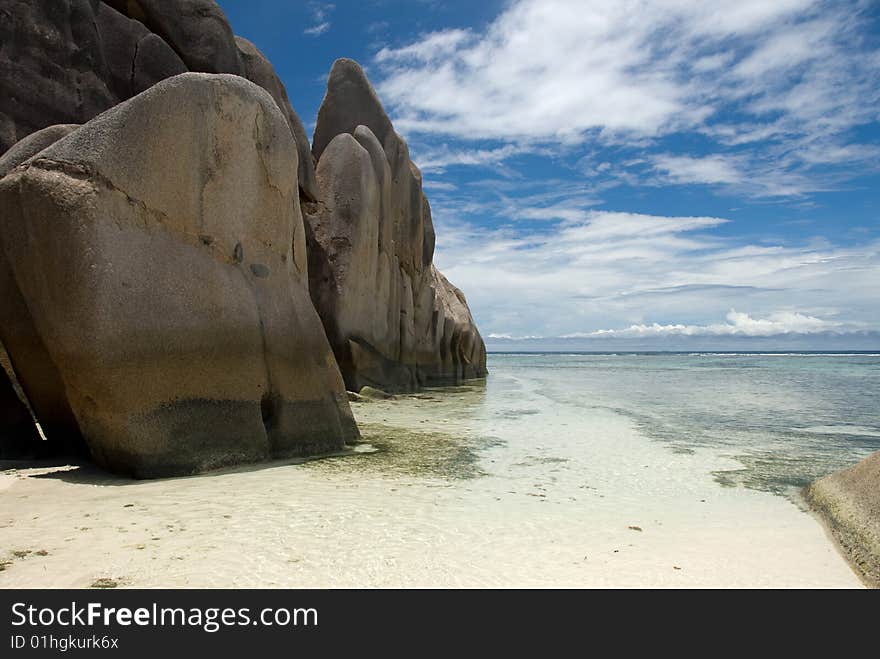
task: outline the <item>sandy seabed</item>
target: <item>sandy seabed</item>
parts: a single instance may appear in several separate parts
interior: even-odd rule
[[[464,387],[454,391],[353,405],[365,438],[349,455],[157,481],[133,481],[109,476],[89,465],[22,467],[6,462],[0,480],[0,587],[87,587],[96,583],[129,587],[856,587],[861,584],[814,517],[785,497],[738,487],[721,487],[711,473],[737,464],[707,452],[677,453],[642,435],[628,419],[605,409],[577,415],[544,400],[540,409],[524,394],[517,405],[495,410],[480,389]]]

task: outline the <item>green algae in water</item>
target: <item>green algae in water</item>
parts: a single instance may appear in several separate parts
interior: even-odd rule
[[[828,473],[851,466],[851,458],[846,454],[835,457],[805,453],[801,455],[786,455],[781,451],[773,451],[769,451],[738,454],[729,456],[743,465],[742,469],[723,470],[712,472],[716,482],[725,487],[743,487],[791,497],[799,501],[799,491],[816,479]]]
[[[487,474],[479,465],[479,452],[483,449],[499,445],[501,441],[496,438],[459,436],[450,433],[417,430],[377,423],[361,423],[360,427],[362,440],[357,446],[371,446],[376,450],[360,452],[356,450],[348,455],[313,461],[302,465],[307,468],[333,472],[387,474],[412,477],[439,478],[452,481],[478,478]]]

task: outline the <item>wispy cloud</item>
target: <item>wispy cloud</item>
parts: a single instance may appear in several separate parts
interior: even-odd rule
[[[714,185],[728,193],[756,197],[799,197],[807,192],[833,189],[840,177],[826,175],[822,181],[811,181],[804,173],[781,167],[771,152],[752,155],[726,155],[716,154],[699,157],[662,153],[647,156],[647,161],[659,175],[653,180],[649,177],[643,180],[644,185]],[[799,155],[804,161],[807,155],[803,153]]]
[[[453,191],[458,189],[458,186],[454,183],[442,181],[435,181],[434,179],[423,179],[423,188],[426,190]]]
[[[336,9],[334,4],[319,2],[308,2],[307,6],[314,24],[310,27],[303,30],[303,33],[310,36],[319,36],[327,32],[331,26],[329,15]]]
[[[824,329],[852,327],[880,330],[880,311],[876,304],[876,282],[880,280],[880,240],[854,246],[841,246],[819,238],[788,244],[781,242],[754,243],[729,236],[730,221],[717,217],[674,217],[577,209],[572,205],[570,217],[524,232],[513,222],[497,227],[479,226],[470,219],[483,211],[448,206],[449,200],[434,205],[438,239],[436,262],[455,283],[467,291],[473,309],[487,334],[559,336],[593,332],[605,328],[658,327],[684,332],[680,327],[718,327],[717,321],[734,307],[748,314],[727,321],[742,334],[752,318],[761,320],[753,327],[805,327],[820,318]]]
[[[444,136],[460,140],[497,140],[514,146],[516,154],[541,145],[567,148],[596,143],[642,150],[667,136],[690,131],[710,140],[695,151],[671,151],[655,159],[653,168],[634,170],[645,179],[659,172],[670,182],[716,186],[756,196],[785,196],[826,189],[878,165],[876,147],[857,142],[852,129],[880,118],[880,50],[865,35],[869,3],[809,0],[725,0],[714,3],[620,0],[515,0],[483,31],[452,29],[432,32],[401,48],[382,48],[375,57],[383,76],[378,87],[395,112],[397,126],[407,134]],[[494,149],[500,158],[510,157],[501,145]],[[821,169],[835,167],[834,176]]]
[[[451,55],[464,44],[472,40],[473,34],[467,30],[451,29],[427,34],[422,40],[397,49],[383,48],[377,53],[376,58],[377,62],[402,62],[414,60],[420,62],[431,62]]]
[[[499,334],[497,333],[489,333],[486,338],[491,339],[513,340],[517,341],[537,339],[541,339],[546,337],[536,335],[514,336],[510,334],[504,333]]]
[[[444,144],[438,147],[421,150],[418,154],[418,165],[422,172],[442,172],[451,166],[476,166],[499,165],[512,156],[530,151],[524,148],[513,145],[506,145],[496,148],[485,149],[479,148],[464,148],[456,149]]]
[[[660,154],[652,157],[654,168],[665,174],[672,183],[723,184],[740,184],[746,177],[740,169],[740,164],[733,158],[717,155],[703,157],[677,156],[666,154]]]
[[[326,32],[330,28],[331,24],[325,21],[314,26],[303,30],[304,34],[312,36],[318,36]]]

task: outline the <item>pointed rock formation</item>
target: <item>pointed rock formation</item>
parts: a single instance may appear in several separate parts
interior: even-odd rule
[[[4,313],[0,323],[14,365],[31,362],[50,373],[41,379],[56,388],[27,394],[39,416],[38,403],[66,403],[96,462],[115,471],[146,477],[186,474],[230,464],[341,448],[357,434],[340,373],[308,293],[306,244],[297,188],[297,150],[286,118],[268,92],[238,76],[187,73],[168,79],[100,115],[15,168],[0,180],[0,258],[8,267],[7,285],[28,313]]]
[[[389,153],[388,158],[391,162],[396,145],[403,141],[396,134],[391,123],[378,97],[359,64],[352,59],[340,58],[334,62],[329,75],[326,94],[320,107],[313,139],[312,149],[316,160],[320,160],[323,152],[332,139],[343,133],[353,134],[357,126],[364,126],[369,128],[383,147]],[[389,140],[395,144],[389,145]]]
[[[410,160],[406,142],[396,133],[377,96],[358,63],[342,58],[332,66],[325,97],[318,115],[313,143],[320,202],[306,205],[305,219],[309,233],[309,269],[310,291],[340,365],[348,389],[357,391],[367,385],[392,391],[413,390],[423,385],[450,383],[485,375],[485,348],[462,293],[437,272],[432,263],[435,239],[429,203],[422,191],[420,171]]]

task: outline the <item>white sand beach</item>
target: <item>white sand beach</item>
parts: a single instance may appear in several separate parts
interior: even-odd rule
[[[786,497],[739,487],[721,487],[710,472],[741,466],[704,450],[677,452],[641,434],[629,419],[609,410],[591,409],[589,414],[572,414],[572,408],[542,398],[521,381],[515,397],[504,394],[512,380],[491,377],[487,390],[477,387],[354,405],[365,442],[348,456],[168,480],[132,481],[109,476],[92,467],[7,469],[0,480],[0,545],[6,565],[0,576],[0,587],[86,587],[103,578],[123,587],[830,587],[862,586],[815,518]],[[519,402],[499,415],[499,403]]]

